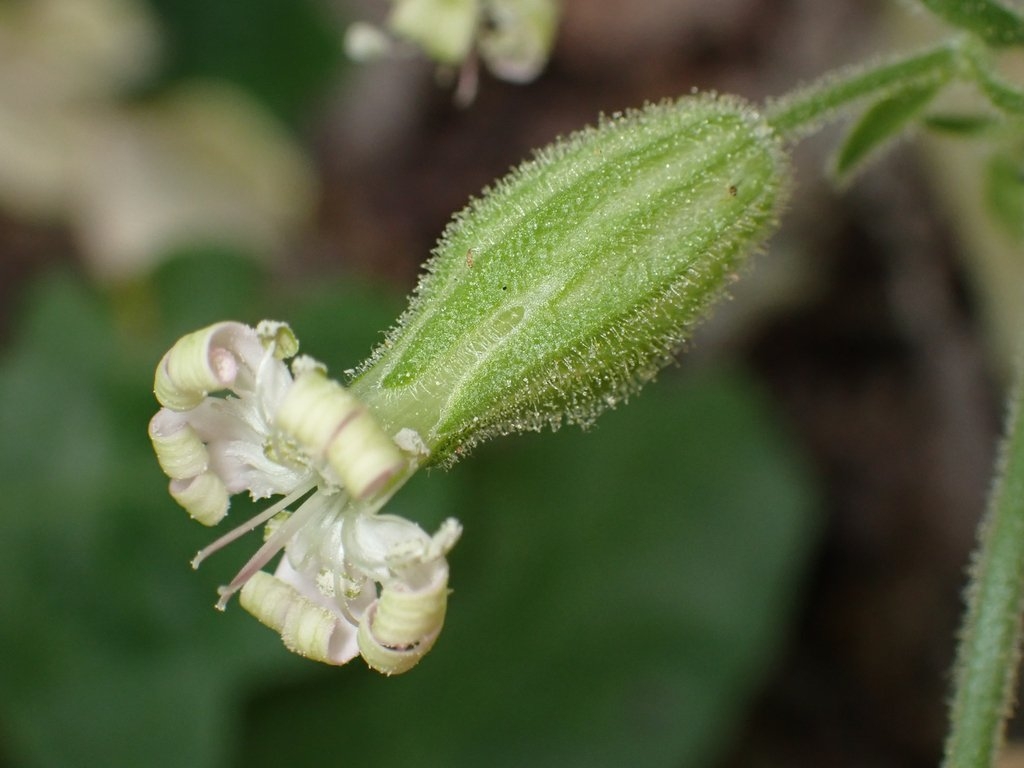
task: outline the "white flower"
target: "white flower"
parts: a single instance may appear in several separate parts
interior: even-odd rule
[[[144,103],[110,107],[80,131],[67,214],[95,275],[108,280],[122,280],[149,268],[172,253],[198,243],[221,244],[264,259],[280,253],[291,238],[308,223],[318,194],[315,174],[306,155],[284,128],[244,91],[222,82],[189,80]]]
[[[456,97],[460,103],[467,104],[476,96],[479,58],[494,75],[508,81],[523,83],[536,79],[547,62],[557,29],[560,4],[557,0],[394,0],[386,24],[389,31],[398,38],[418,47],[439,64],[458,67],[460,71]],[[363,22],[356,22],[349,27],[345,36],[345,49],[353,60],[366,60],[386,56],[393,50],[388,37],[383,31]]]
[[[390,675],[408,670],[431,648],[443,624],[448,595],[446,555],[460,536],[460,525],[450,518],[432,538],[413,522],[378,511],[423,459],[425,447],[417,435],[401,430],[397,442],[383,433],[367,407],[326,375],[323,366],[306,357],[294,358],[290,368],[283,362],[296,354],[299,345],[287,324],[264,321],[256,329],[234,322],[219,323],[181,338],[163,358],[156,371],[155,394],[163,407],[151,421],[149,431],[160,465],[170,478],[170,494],[198,521],[213,526],[227,515],[230,496],[246,490],[255,499],[282,496],[275,504],[203,549],[192,562],[196,568],[210,553],[266,523],[266,540],[235,578],[220,590],[219,609],[238,591],[243,608],[280,633],[289,650],[319,661],[342,665],[360,653],[371,667]],[[260,570],[284,548],[285,553],[274,575]],[[210,396],[226,390],[228,396]]]
[[[124,95],[148,81],[157,70],[161,45],[158,24],[147,4],[136,0],[0,0],[0,206],[17,216],[47,223],[66,221],[94,278],[112,282],[130,279],[181,249],[200,244],[224,245],[262,259],[276,254],[311,217],[318,193],[314,171],[306,154],[286,130],[243,90],[219,81],[187,80],[152,98],[128,100]]]

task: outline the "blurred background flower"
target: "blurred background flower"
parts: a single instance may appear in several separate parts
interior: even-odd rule
[[[126,107],[95,123],[82,139],[71,186],[70,218],[90,268],[102,279],[127,279],[151,268],[156,261],[180,249],[201,244],[228,247],[255,256],[280,255],[313,212],[316,198],[314,174],[302,149],[272,117],[240,89],[219,82],[191,80],[148,103]]]
[[[0,204],[17,215],[40,219],[55,219],[67,213],[77,146],[84,128],[108,109],[123,92],[152,72],[158,50],[158,32],[146,7],[131,0],[33,0],[29,2],[5,3],[0,13]]]
[[[358,363],[399,313],[421,263],[452,212],[531,150],[608,112],[701,87],[762,99],[838,64],[889,48],[887,4],[750,1],[562,2],[550,62],[529,86],[508,84],[482,70],[473,106],[457,109],[427,57],[395,57],[354,65],[343,56],[343,33],[355,22],[385,23],[393,4],[332,0],[12,0],[0,5],[0,559],[0,766],[252,766],[326,764],[609,766],[932,766],[938,761],[963,570],[987,484],[999,414],[999,359],[984,321],[988,293],[959,250],[922,158],[908,149],[890,154],[840,197],[820,179],[831,136],[799,147],[797,193],[784,229],[675,369],[593,430],[497,440],[448,471],[417,478],[394,502],[427,530],[456,514],[466,530],[454,553],[448,625],[429,658],[403,679],[385,679],[359,668],[327,669],[294,658],[242,611],[214,612],[216,593],[249,551],[224,551],[194,574],[187,563],[209,536],[171,501],[146,437],[154,365],[177,336],[219,319],[287,318],[309,351],[338,374]]]
[[[138,87],[155,69],[160,36],[150,9],[134,0],[32,0],[5,6],[0,25],[0,203],[16,215],[41,220],[69,222],[88,266],[98,278],[122,280],[137,276],[177,248],[204,242],[234,247],[257,256],[281,251],[284,237],[310,216],[316,183],[302,148],[248,94],[229,83],[187,80],[154,97],[128,99],[128,87]]]
[[[440,74],[457,77],[455,102],[466,107],[476,97],[479,75],[478,69],[481,59],[493,76],[512,82],[527,83],[537,78],[547,62],[556,33],[559,11],[559,0],[393,0],[385,24],[388,32],[420,49],[440,65]],[[345,51],[355,60],[372,60],[394,53],[396,48],[385,31],[365,21],[356,21],[345,32]]]

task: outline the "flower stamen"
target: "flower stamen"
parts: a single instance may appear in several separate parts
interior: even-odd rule
[[[223,535],[213,542],[200,550],[191,561],[192,569],[198,569],[202,562],[211,555],[236,540],[264,524],[315,487],[315,482],[311,480],[260,513],[250,518],[245,522]]]
[[[215,606],[218,610],[224,610],[230,597],[240,590],[250,578],[272,559],[296,534],[322,511],[320,493],[313,495],[285,520],[257,550],[236,575],[227,585],[219,587],[217,591],[220,597]]]

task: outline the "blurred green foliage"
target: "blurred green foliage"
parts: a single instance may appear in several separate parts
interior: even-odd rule
[[[166,50],[164,80],[173,80],[196,77],[225,79],[245,89],[262,101],[280,119],[292,123],[303,119],[337,74],[342,64],[340,27],[338,21],[329,17],[325,5],[309,0],[146,0],[154,9],[163,30]]]
[[[730,734],[778,646],[813,527],[805,479],[759,399],[740,376],[710,373],[651,388],[624,410],[606,415],[590,435],[573,430],[492,444],[444,476],[425,477],[394,505],[417,518],[459,514],[467,529],[451,558],[454,588],[444,638],[421,666],[403,678],[384,682],[362,669],[346,674],[344,685],[327,673],[310,684],[269,693],[251,712],[241,765],[312,764],[334,748],[365,764],[436,766],[695,766],[708,764]],[[358,736],[337,747],[334,723]],[[427,484],[435,486],[428,498],[420,495]]]
[[[896,137],[918,118],[939,91],[939,83],[929,83],[922,85],[913,83],[893,94],[881,99],[871,105],[849,131],[845,137],[835,159],[833,173],[837,181],[845,182],[869,160],[870,156]]]
[[[169,261],[150,287],[148,325],[126,315],[120,303],[65,274],[45,276],[26,297],[17,337],[0,360],[0,492],[6,503],[0,519],[0,574],[7,588],[0,604],[0,751],[16,766],[251,766],[358,761],[404,765],[704,765],[728,735],[778,647],[815,527],[807,477],[755,389],[737,372],[666,377],[625,408],[606,415],[595,429],[497,441],[449,471],[419,476],[392,504],[429,528],[448,514],[461,517],[467,532],[451,557],[454,588],[447,627],[432,654],[408,676],[387,680],[360,667],[322,668],[287,654],[277,638],[234,605],[223,616],[212,609],[216,585],[225,581],[256,544],[239,543],[194,574],[187,561],[213,535],[195,524],[170,500],[146,438],[153,366],[171,339],[183,330],[227,315],[253,322],[264,314],[291,318],[306,351],[326,359],[336,373],[359,360],[401,306],[397,297],[353,284],[269,293],[267,280],[250,262],[206,252]],[[236,504],[232,517],[240,520],[253,505]]]

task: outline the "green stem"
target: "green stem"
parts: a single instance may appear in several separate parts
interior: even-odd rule
[[[884,61],[876,65],[858,66],[827,75],[817,82],[769,105],[766,118],[779,134],[793,141],[819,129],[824,122],[838,114],[841,110],[869,97],[885,97],[911,86],[918,87],[928,85],[942,86],[954,79],[960,70],[959,43],[953,40],[923,51]]]
[[[1006,438],[1002,448],[995,487],[979,531],[979,542],[972,566],[967,612],[959,646],[955,674],[955,690],[951,710],[951,729],[945,748],[944,768],[986,768],[993,765],[1003,737],[1004,722],[1012,707],[1017,671],[1022,626],[1021,611],[1024,604],[1024,407],[1024,368],[1022,364],[1011,399]]]
[[[1005,721],[1011,710],[1016,682],[1022,631],[1021,611],[1024,606],[1024,390],[1024,368],[1023,364],[1012,397],[1006,438],[1001,453],[997,481],[979,533],[979,542],[971,573],[967,612],[958,650],[950,730],[945,752],[944,768],[992,768],[1003,737]],[[768,106],[767,120],[782,137],[792,142],[815,131],[864,99],[883,100],[917,88],[940,88],[958,78],[974,82],[996,107],[1011,115],[1024,114],[1024,92],[1001,79],[988,60],[988,52],[968,38],[956,38],[929,49],[864,67],[855,67],[831,75]]]

